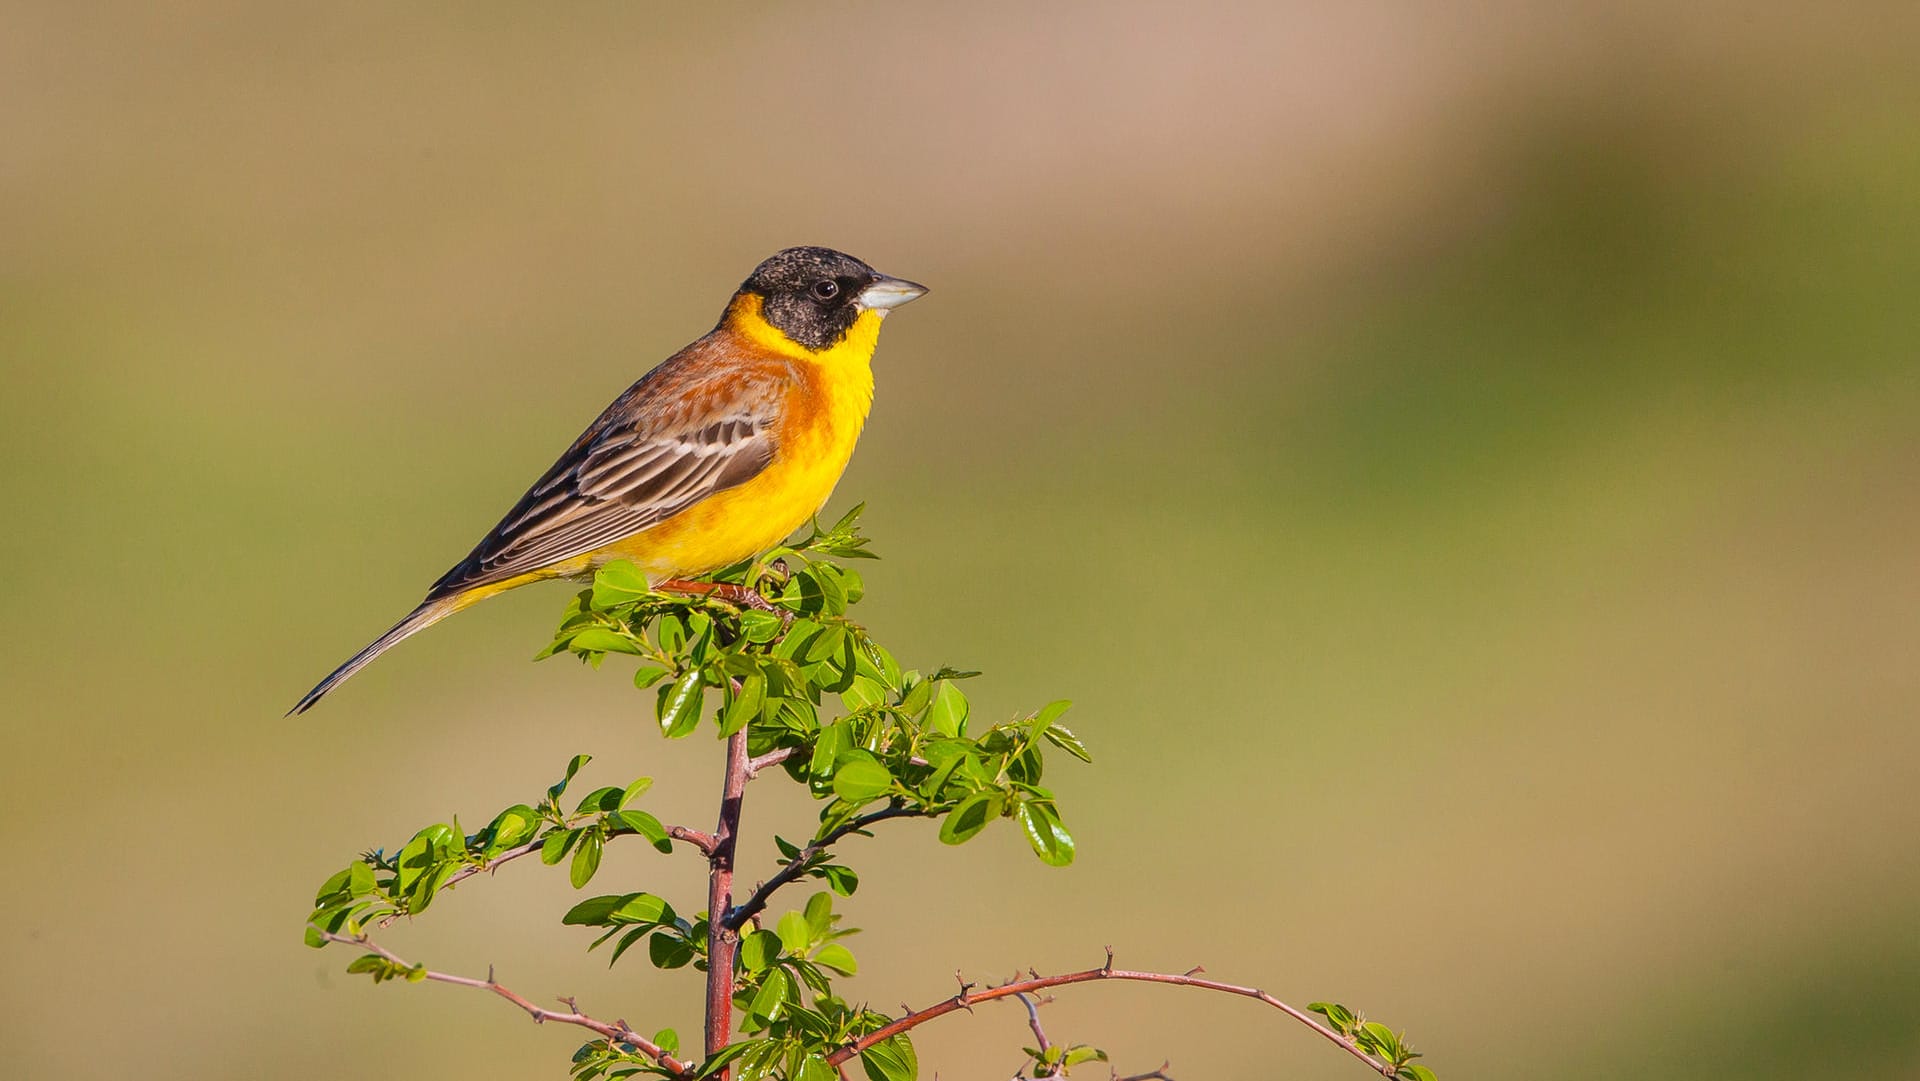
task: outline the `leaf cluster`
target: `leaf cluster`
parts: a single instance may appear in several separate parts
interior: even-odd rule
[[[1394,1077],[1402,1081],[1436,1081],[1434,1071],[1412,1061],[1422,1056],[1406,1043],[1404,1033],[1397,1034],[1385,1024],[1368,1020],[1361,1014],[1338,1003],[1328,1002],[1309,1003],[1308,1009],[1325,1017],[1330,1028],[1342,1035],[1351,1038],[1362,1051],[1379,1059],[1392,1068]]]

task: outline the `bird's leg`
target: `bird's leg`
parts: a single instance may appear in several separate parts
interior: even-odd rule
[[[730,583],[699,582],[681,579],[669,579],[655,584],[654,588],[666,592],[673,592],[696,596],[708,596],[736,606],[771,612],[778,609],[756,591],[743,586]]]

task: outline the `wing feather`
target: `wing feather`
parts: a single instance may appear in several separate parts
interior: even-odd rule
[[[427,598],[432,600],[526,574],[583,555],[648,528],[711,495],[742,484],[766,468],[774,456],[785,373],[758,367],[717,373],[670,361],[639,381],[603,413],[466,558],[435,583]]]

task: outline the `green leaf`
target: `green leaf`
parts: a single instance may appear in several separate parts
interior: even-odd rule
[[[666,829],[656,817],[647,812],[629,809],[613,812],[607,818],[611,826],[633,832],[646,837],[655,849],[666,854],[672,851],[672,841]]]
[[[742,679],[738,689],[731,692],[729,702],[723,711],[720,725],[721,735],[730,735],[744,727],[761,713],[766,698],[767,680],[763,674],[756,672]]]
[[[792,990],[791,979],[783,968],[773,968],[768,972],[764,981],[751,1000],[747,1012],[749,1016],[771,1022],[778,1019]]]
[[[549,834],[543,843],[540,855],[543,863],[549,865],[557,864],[573,846],[583,832],[584,827],[570,830],[559,831]]]
[[[579,651],[606,653],[612,652],[633,655],[641,655],[642,651],[639,645],[628,637],[607,628],[591,626],[576,633],[569,642],[569,648]]]
[[[838,943],[830,943],[819,950],[812,959],[815,963],[830,968],[843,975],[850,976],[857,974],[857,963],[854,957],[846,947]]]
[[[1067,1049],[1061,1061],[1062,1069],[1069,1069],[1074,1066],[1090,1061],[1108,1061],[1108,1054],[1101,1049],[1085,1045],[1077,1045]]]
[[[1398,1066],[1397,1077],[1403,1081],[1438,1081],[1433,1071],[1423,1065],[1411,1064]]]
[[[1031,846],[1044,862],[1053,866],[1065,866],[1073,861],[1075,853],[1074,841],[1050,805],[1034,801],[1023,801],[1016,807],[1016,816],[1027,836]]]
[[[1090,763],[1092,759],[1090,753],[1083,743],[1070,729],[1056,723],[1050,725],[1044,733],[1047,740],[1082,761]]]
[[[661,969],[677,969],[690,963],[696,957],[693,945],[678,937],[662,931],[654,934],[649,941],[649,959],[654,966]]]
[[[680,1040],[675,1030],[671,1028],[665,1028],[653,1035],[652,1042],[670,1054],[677,1054],[680,1048]]]
[[[749,972],[758,973],[766,970],[779,956],[782,951],[783,937],[763,929],[754,931],[742,940],[740,948],[741,962]]]
[[[651,777],[640,777],[628,785],[623,792],[618,805],[623,808],[630,804],[637,798],[651,788],[653,781]]]
[[[698,724],[704,700],[704,679],[700,669],[690,669],[660,691],[657,713],[662,732],[668,738],[680,738],[692,732]]]
[[[854,749],[840,755],[836,763],[832,784],[835,794],[851,803],[861,803],[877,797],[888,791],[893,785],[893,778],[885,766],[868,751]]]
[[[926,719],[927,727],[941,735],[949,737],[960,737],[964,732],[969,710],[969,703],[964,693],[952,682],[942,681],[934,695]]]
[[[564,778],[548,788],[548,799],[557,800],[580,769],[592,759],[590,755],[581,754],[573,757],[566,768]]]
[[[777,925],[777,936],[788,952],[801,956],[805,955],[813,939],[807,918],[801,912],[789,911],[782,916]]]
[[[799,1071],[793,1076],[793,1081],[836,1081],[837,1073],[822,1055],[816,1052],[810,1052],[803,1058]]]
[[[739,621],[742,635],[747,641],[757,644],[771,643],[779,634],[784,622],[777,613],[756,610],[749,610],[740,614]]]
[[[520,804],[503,811],[493,819],[488,828],[488,840],[484,853],[489,856],[494,855],[532,839],[539,829],[540,821],[538,814],[529,806]],[[367,873],[371,881],[371,868]]]
[[[910,1041],[904,1036],[896,1036],[875,1044],[861,1052],[860,1056],[863,1067],[870,1081],[916,1081],[918,1068],[917,1057]]]
[[[651,687],[670,674],[666,669],[655,666],[642,666],[635,671],[634,680],[636,688],[644,690]]]
[[[1340,1004],[1329,1002],[1313,1002],[1308,1005],[1308,1010],[1326,1017],[1331,1027],[1341,1034],[1351,1034],[1357,1019],[1352,1011]]]
[[[858,890],[859,877],[852,869],[838,865],[826,865],[817,869],[816,874],[825,880],[833,891],[842,896],[850,897]]]
[[[835,918],[833,910],[831,894],[821,891],[811,895],[805,906],[804,913],[811,941],[824,941],[831,935]]]
[[[630,561],[616,560],[603,565],[595,573],[592,591],[592,603],[595,608],[604,609],[631,602],[647,594],[650,588],[644,576]]]
[[[945,816],[939,831],[939,838],[944,844],[955,845],[963,843],[977,834],[1001,812],[1001,795],[996,792],[986,792],[973,795],[964,800]]]
[[[575,814],[580,814],[590,811],[611,811],[617,809],[620,804],[622,789],[612,786],[604,786],[594,790],[580,800],[576,807]]]
[[[583,888],[599,869],[604,841],[600,830],[590,828],[581,842],[574,851],[568,878],[575,889]]]
[[[695,1081],[699,1081],[714,1074],[745,1053],[765,1043],[760,1040],[746,1040],[730,1044],[718,1051],[704,1062],[695,1076]]]

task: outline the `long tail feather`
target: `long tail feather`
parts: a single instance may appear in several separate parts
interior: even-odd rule
[[[460,603],[463,597],[455,596],[425,602],[373,642],[326,677],[300,700],[288,713],[289,717],[306,711],[336,686],[364,668],[380,655],[400,642],[467,605]]]

